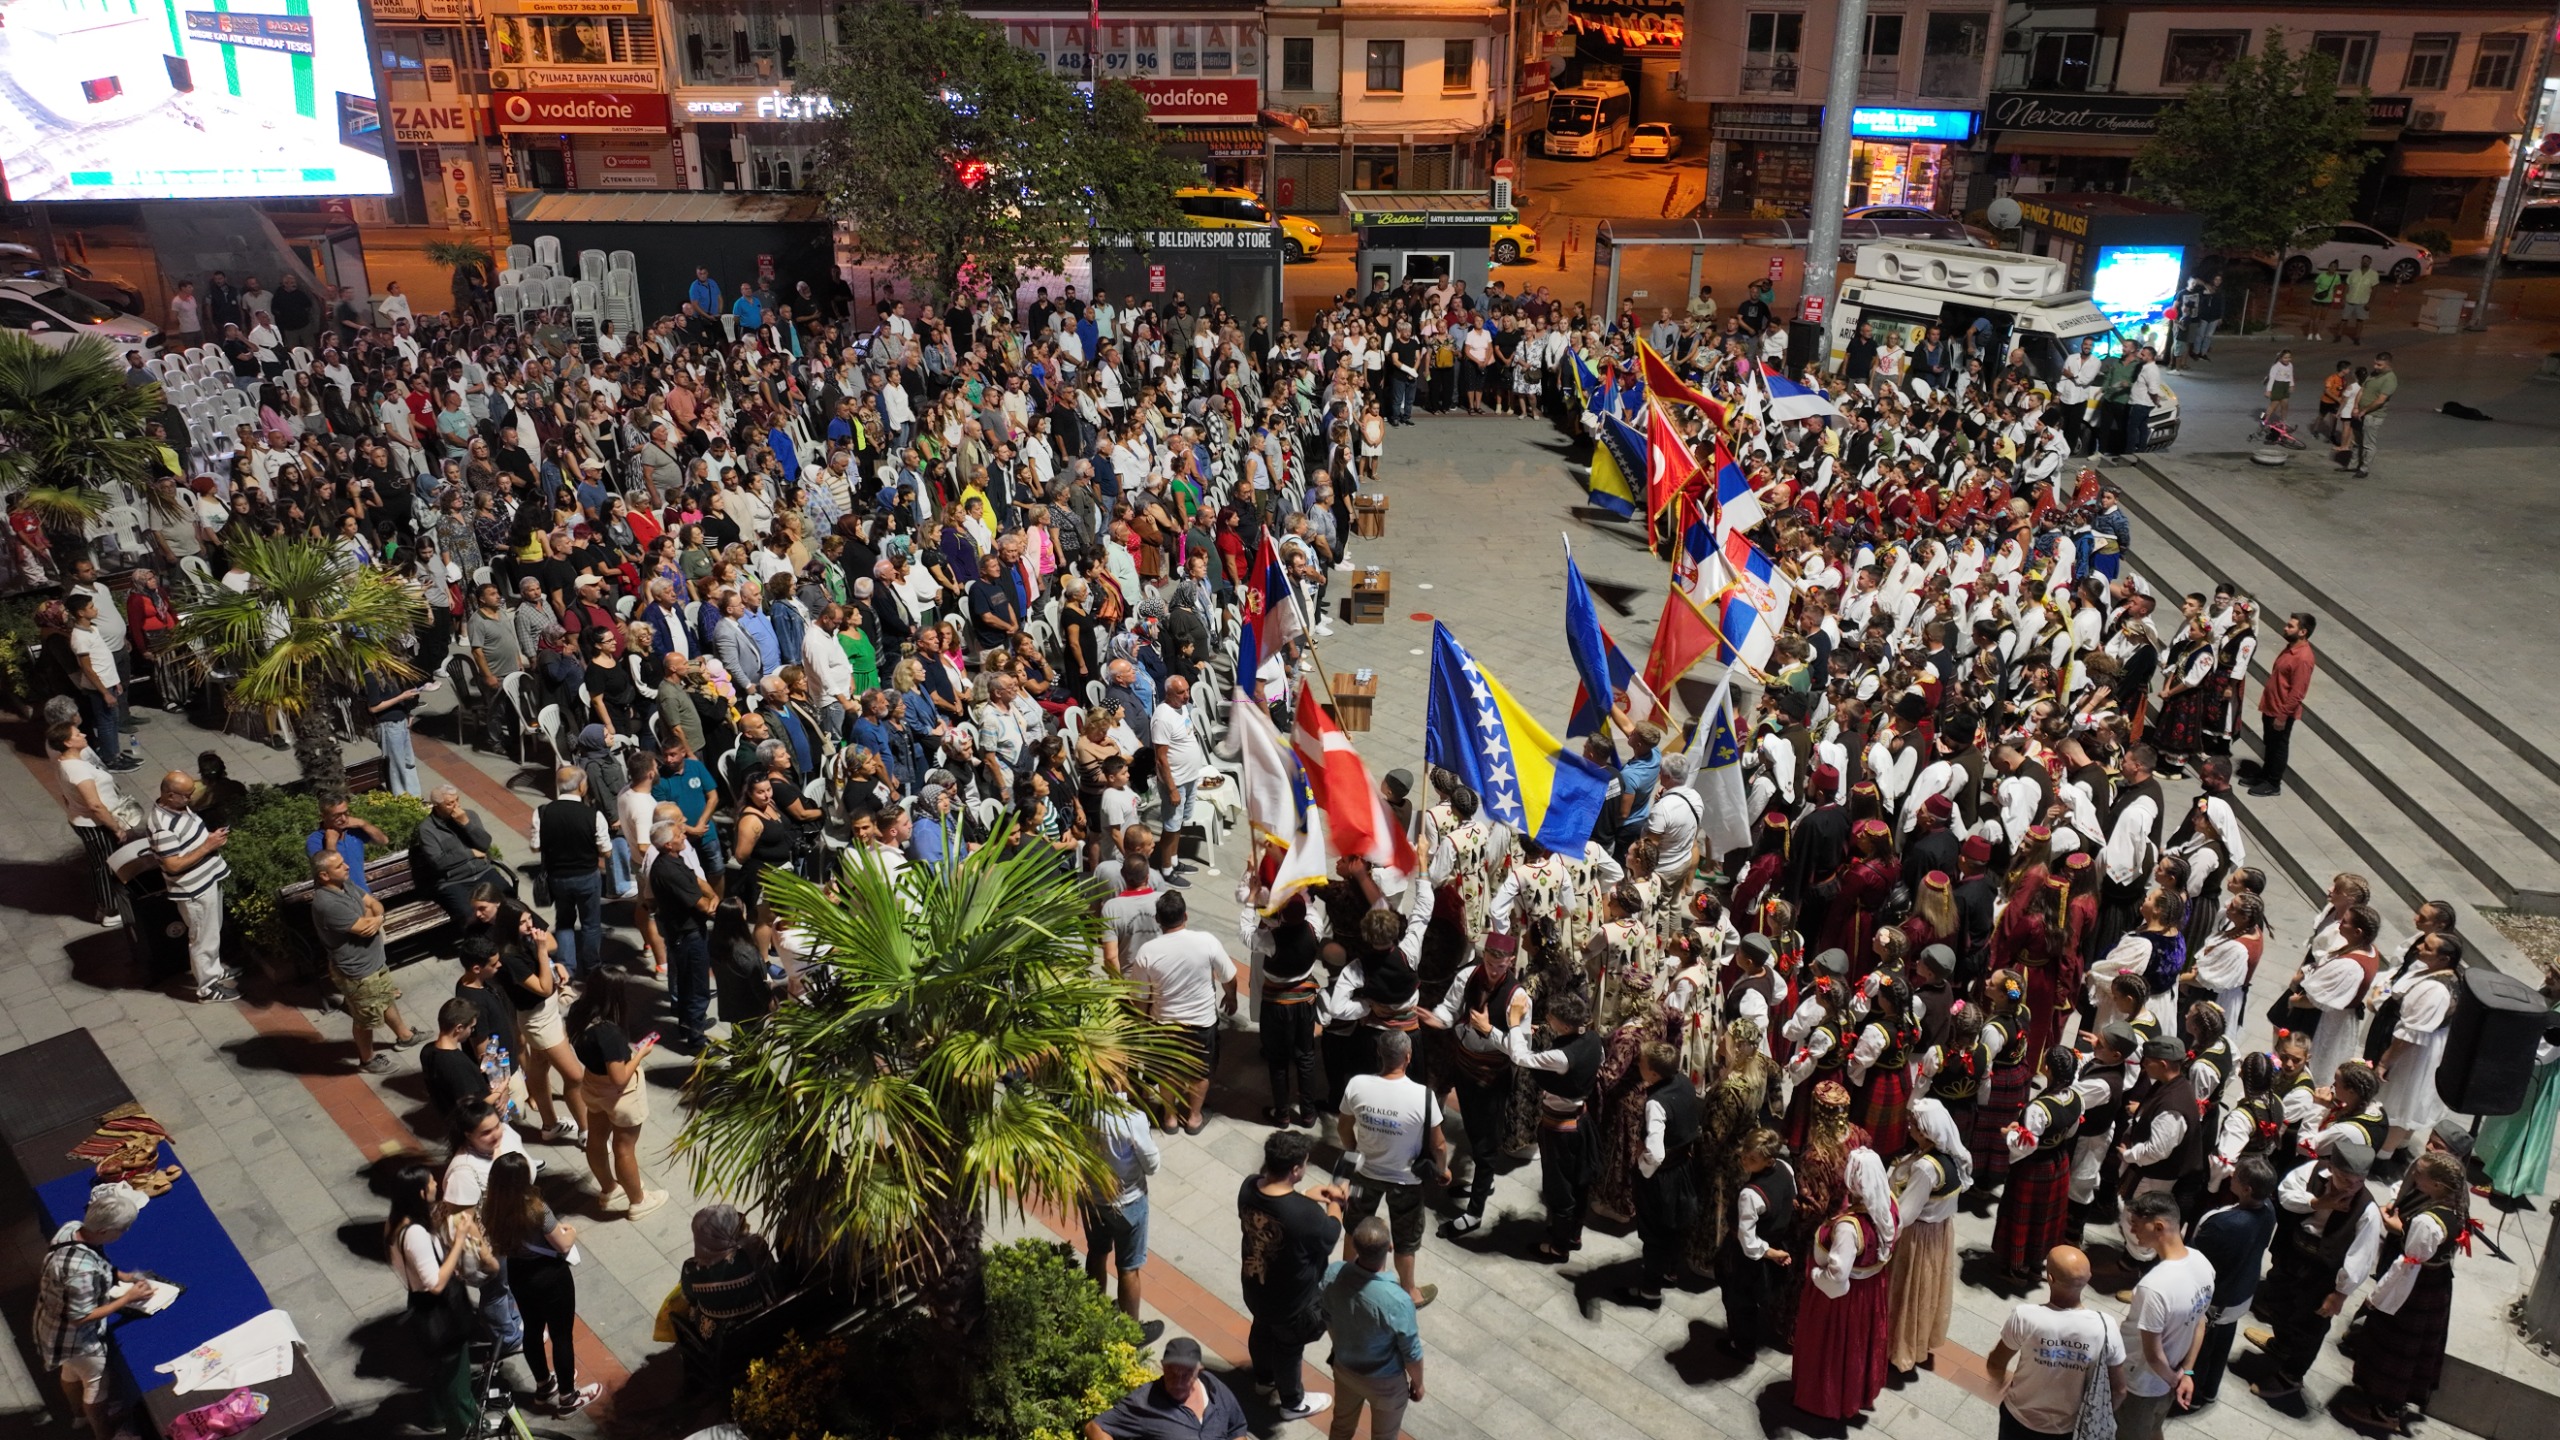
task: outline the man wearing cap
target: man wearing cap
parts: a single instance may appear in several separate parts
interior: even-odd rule
[[[1960,838],[1952,827],[1955,811],[1954,801],[1944,794],[1930,795],[1922,802],[1917,829],[1903,852],[1900,881],[1915,896],[1921,892],[1923,878],[1934,872],[1950,875],[1957,869],[1960,851]]]
[[[137,1192],[119,1183],[93,1188],[82,1220],[64,1223],[54,1234],[41,1265],[32,1336],[41,1364],[54,1373],[70,1405],[85,1417],[95,1440],[108,1440],[115,1433],[108,1410],[106,1322],[110,1316],[151,1299],[153,1284],[135,1273],[115,1270],[102,1248],[122,1238],[132,1226],[141,1206]],[[109,1291],[120,1282],[131,1286],[123,1295],[110,1297]]]
[[[1955,966],[1949,974],[1965,988],[1987,971],[2001,894],[2001,877],[1989,869],[1994,852],[1992,840],[1977,833],[1964,839],[1958,847],[1957,879],[1952,892],[1960,927]]]
[[[1162,1376],[1130,1392],[1107,1411],[1084,1425],[1084,1440],[1243,1440],[1249,1429],[1246,1416],[1230,1388],[1203,1369],[1203,1353],[1196,1339],[1183,1335],[1167,1342],[1162,1353]]]
[[[2139,1053],[2144,1087],[2128,1108],[2126,1140],[2118,1146],[2122,1173],[2120,1192],[2126,1201],[2148,1193],[2171,1193],[2201,1174],[2209,1136],[2201,1121],[2204,1097],[2199,1092],[2181,1040],[2160,1034],[2142,1042]],[[2129,1220],[2123,1230],[2127,1256],[2137,1266],[2148,1266],[2156,1256]]]
[[[1838,802],[1841,780],[1839,769],[1826,764],[1813,769],[1806,790],[1812,806],[1796,824],[1788,844],[1784,892],[1798,907],[1797,930],[1809,936],[1819,934],[1827,903],[1812,893],[1815,884],[1837,871],[1847,852],[1849,821],[1845,808]]]
[[[2383,1216],[2365,1184],[2373,1157],[2371,1148],[2350,1138],[2287,1174],[2278,1187],[2277,1202],[2282,1212],[2273,1244],[2270,1268],[2255,1297],[2252,1311],[2271,1327],[2262,1344],[2271,1373],[2251,1385],[2252,1393],[2271,1401],[2296,1396],[2337,1315],[2374,1269],[2382,1242]]]

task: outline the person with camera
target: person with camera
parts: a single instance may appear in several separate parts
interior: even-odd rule
[[[1436,1298],[1437,1288],[1416,1283],[1417,1258],[1425,1226],[1423,1187],[1445,1176],[1445,1141],[1440,1132],[1441,1110],[1427,1087],[1407,1075],[1413,1045],[1410,1032],[1390,1029],[1380,1032],[1375,1042],[1376,1072],[1354,1077],[1345,1088],[1337,1123],[1345,1155],[1336,1173],[1352,1180],[1344,1221],[1354,1226],[1385,1208],[1391,1224],[1396,1277],[1415,1308],[1427,1306]]]

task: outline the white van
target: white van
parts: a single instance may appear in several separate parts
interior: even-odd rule
[[[2093,339],[2100,356],[2114,356],[2123,346],[2113,320],[2093,304],[2087,292],[2067,289],[2068,273],[2061,260],[1984,250],[1942,241],[1876,241],[1858,248],[1853,276],[1843,282],[1826,333],[1828,369],[1837,370],[1860,323],[1870,321],[1879,340],[1892,328],[1907,352],[1936,324],[1948,338],[1959,338],[1979,324],[1988,326],[1995,355],[2014,345],[2024,351],[2030,368],[2050,385],[2084,338]],[[2166,448],[2179,432],[2178,406],[2173,402],[2154,411],[2148,449]]]
[[[1543,153],[1550,157],[1596,158],[1626,145],[1631,130],[1632,96],[1628,86],[1621,80],[1599,80],[1552,92],[1543,140]]]
[[[2560,262],[2560,202],[2526,204],[2519,210],[2505,252],[2505,258],[2512,261],[2539,262]]]

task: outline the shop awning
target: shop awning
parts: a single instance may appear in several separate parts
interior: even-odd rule
[[[1168,143],[1206,144],[1211,158],[1253,158],[1264,153],[1264,130],[1253,126],[1220,126],[1174,125],[1160,128],[1160,137]]]
[[[827,218],[823,199],[814,195],[774,192],[635,191],[631,192],[541,192],[509,196],[510,220],[520,224],[644,223],[667,224],[760,224],[816,222]]]
[[[2393,160],[2392,173],[2403,176],[2429,178],[2502,178],[2510,172],[2512,156],[2509,139],[2502,137],[2429,140],[2403,139]]]

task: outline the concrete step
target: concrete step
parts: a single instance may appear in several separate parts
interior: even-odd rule
[[[2134,562],[2165,590],[2208,590],[2215,579],[2233,579],[2261,600],[2262,633],[2288,609],[2308,609],[2321,616],[2320,665],[2295,751],[2322,740],[2384,800],[2409,818],[2502,904],[2531,910],[2560,910],[2560,837],[2543,817],[2560,815],[2560,764],[2525,735],[2462,696],[2456,681],[2414,666],[2421,657],[2370,630],[2326,595],[2294,582],[2281,561],[2251,541],[2226,531],[2184,488],[2147,467],[2116,473],[2143,528],[2136,535]],[[2262,649],[2259,682],[2272,649]]]

